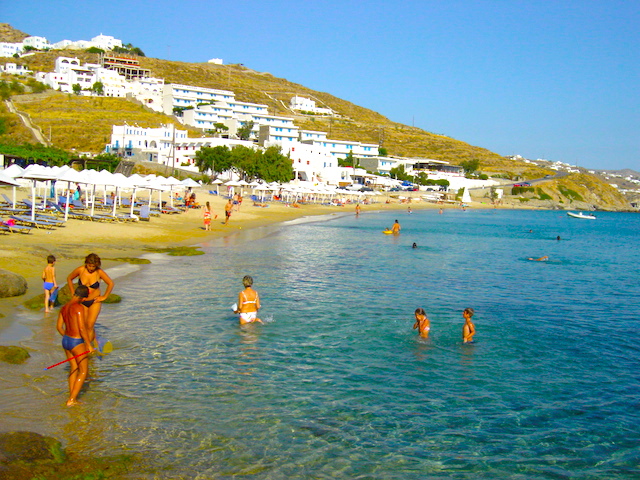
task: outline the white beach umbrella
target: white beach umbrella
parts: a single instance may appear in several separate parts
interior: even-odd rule
[[[84,183],[85,179],[83,175],[79,172],[71,168],[59,174],[57,181],[67,181],[67,187],[65,207],[65,221],[68,220],[69,204],[70,191],[71,187],[71,183]]]
[[[200,185],[199,183],[190,178],[187,178],[181,182],[183,186],[188,187],[199,187]]]
[[[36,181],[48,181],[56,179],[51,170],[41,165],[33,164],[27,167],[22,174],[21,178],[32,180],[32,195],[31,216],[31,220],[34,221],[35,219],[36,187]],[[45,206],[46,204],[46,197],[45,199]]]

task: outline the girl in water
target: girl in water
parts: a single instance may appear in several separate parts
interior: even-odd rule
[[[430,320],[427,318],[425,310],[422,308],[417,308],[414,314],[416,320],[414,324],[413,329],[418,329],[419,331],[420,337],[424,338],[428,338],[430,329]]]
[[[94,342],[95,338],[95,332],[94,327],[98,316],[101,310],[101,303],[108,298],[114,286],[114,282],[105,271],[101,269],[101,262],[100,258],[97,254],[91,253],[85,259],[85,263],[71,272],[66,280],[72,296],[75,292],[74,279],[78,278],[78,286],[81,285],[87,286],[89,290],[88,297],[81,302],[87,309],[86,316],[86,324],[88,329],[90,342]],[[101,295],[100,284],[101,280],[105,282],[107,287],[104,295]]]
[[[245,276],[243,279],[244,290],[239,293],[237,307],[235,313],[240,313],[240,325],[257,322],[264,323],[257,317],[257,313],[260,308],[260,302],[258,294],[252,287],[253,281],[252,276]]]

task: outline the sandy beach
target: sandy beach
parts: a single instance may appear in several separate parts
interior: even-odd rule
[[[149,221],[118,223],[92,222],[70,218],[63,227],[52,230],[32,229],[30,234],[13,233],[0,236],[0,268],[23,276],[28,281],[28,292],[23,296],[0,299],[0,331],[10,325],[13,310],[27,300],[42,293],[41,284],[41,274],[46,264],[46,255],[53,254],[56,258],[56,273],[58,283],[63,285],[68,274],[83,262],[84,257],[90,253],[97,253],[101,258],[105,269],[121,264],[124,259],[140,257],[147,249],[194,245],[213,238],[231,235],[239,231],[278,223],[306,216],[355,213],[355,204],[348,204],[342,207],[313,204],[305,204],[297,208],[274,202],[266,208],[255,207],[250,200],[245,200],[239,211],[234,211],[228,225],[224,225],[224,205],[227,201],[223,197],[209,194],[205,188],[195,189],[200,206],[210,201],[214,215],[218,215],[217,219],[212,220],[211,231],[205,231],[203,226],[202,209],[190,209],[183,213],[155,216]],[[438,208],[442,206],[422,201],[413,201],[410,205],[391,199],[391,203],[385,203],[385,196],[381,202],[362,206],[361,212],[391,210],[406,211],[409,206],[413,209]],[[29,192],[22,188],[18,193],[18,200],[28,198]],[[11,198],[11,190],[7,187],[4,192]],[[456,208],[449,205],[444,208]]]

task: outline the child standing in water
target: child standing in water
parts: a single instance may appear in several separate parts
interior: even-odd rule
[[[53,307],[56,297],[56,292],[58,288],[55,275],[55,264],[56,260],[54,255],[49,255],[47,258],[48,265],[44,269],[42,274],[43,286],[45,292],[44,297],[45,313],[49,313]]]
[[[416,321],[412,329],[418,329],[419,333],[422,338],[428,338],[430,329],[430,320],[427,318],[425,310],[422,308],[417,308],[414,313]]]
[[[78,404],[77,397],[86,379],[88,372],[88,359],[86,354],[82,355],[85,351],[90,355],[94,350],[91,344],[89,336],[90,330],[86,322],[86,309],[81,305],[82,300],[87,298],[90,290],[85,286],[77,286],[72,298],[60,311],[56,326],[57,330],[62,336],[62,346],[71,366],[68,380],[69,390],[69,398],[66,405],[71,406]]]
[[[258,294],[252,287],[253,281],[252,276],[245,276],[243,279],[244,290],[239,293],[237,306],[235,312],[240,314],[240,325],[257,322],[264,323],[257,317],[257,313],[260,308],[260,302]]]
[[[463,343],[473,343],[473,337],[476,332],[475,327],[471,320],[475,312],[473,308],[466,308],[463,312],[463,316],[465,320],[462,333],[463,339]]]

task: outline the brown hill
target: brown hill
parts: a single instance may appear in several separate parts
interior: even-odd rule
[[[487,173],[508,172],[515,177],[532,178],[552,173],[534,165],[513,161],[481,147],[473,146],[458,140],[394,122],[376,112],[341,99],[325,92],[319,92],[267,73],[258,72],[241,65],[220,65],[205,63],[188,63],[151,58],[139,57],[142,66],[149,69],[154,77],[164,78],[166,83],[174,83],[229,90],[235,92],[237,100],[268,105],[271,114],[292,117],[300,128],[329,132],[329,138],[344,140],[356,140],[366,143],[381,144],[390,155],[414,157],[423,157],[446,161],[457,164],[466,160],[479,159],[482,171]],[[60,55],[74,56],[85,62],[99,62],[99,55],[73,51],[42,52],[23,60],[34,71],[53,71],[55,58]],[[297,94],[314,99],[318,106],[328,107],[338,114],[334,117],[314,115],[303,115],[288,108],[290,98]]]
[[[18,43],[20,42],[30,35],[14,28],[10,25],[6,23],[0,23],[0,42],[13,43]]]

